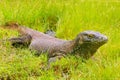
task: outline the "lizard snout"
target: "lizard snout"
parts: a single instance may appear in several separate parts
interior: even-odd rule
[[[108,41],[108,37],[104,35],[103,35],[99,37],[100,40],[105,43]]]

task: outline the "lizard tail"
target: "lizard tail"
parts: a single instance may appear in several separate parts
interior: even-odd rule
[[[6,29],[10,29],[17,30],[19,29],[19,24],[15,22],[6,22],[3,26],[2,24],[2,28]]]
[[[3,25],[0,26],[4,29],[9,29],[18,31],[20,34],[26,34],[27,30],[25,27],[21,26],[16,22],[15,22],[9,21],[11,22],[7,22]]]
[[[35,30],[31,29],[28,27],[22,26],[15,22],[6,22],[8,23],[4,23],[6,24],[1,27],[5,29],[10,29],[18,31],[21,35],[29,35],[33,37],[33,36],[37,36],[40,35],[38,36],[42,35],[40,36],[44,35],[44,34]]]

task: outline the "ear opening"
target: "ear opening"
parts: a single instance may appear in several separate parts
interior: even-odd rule
[[[83,38],[82,34],[78,34],[75,40],[76,43],[82,44],[83,42]]]

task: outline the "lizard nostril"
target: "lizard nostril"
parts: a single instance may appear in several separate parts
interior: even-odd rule
[[[108,40],[107,36],[104,36],[104,40],[107,41],[108,41]]]
[[[99,37],[100,40],[106,42],[108,41],[108,38],[105,36],[101,37]]]

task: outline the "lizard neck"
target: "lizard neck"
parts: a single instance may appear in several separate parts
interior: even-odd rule
[[[87,59],[91,57],[92,55],[93,57],[93,55],[97,50],[99,47],[96,47],[96,46],[89,43],[79,43],[79,41],[75,40],[73,40],[74,46],[73,44],[72,48],[70,52],[72,55],[76,55],[81,57],[85,59]]]
[[[79,41],[78,39],[73,39],[75,40],[72,40],[65,42],[63,48],[65,49],[65,53],[72,53],[76,50],[74,49],[77,49]]]

